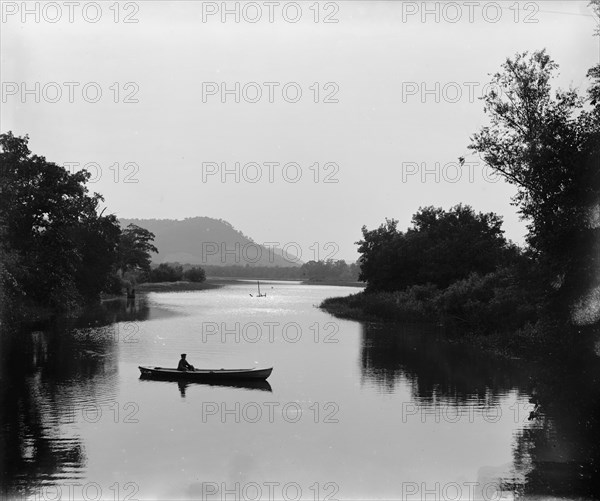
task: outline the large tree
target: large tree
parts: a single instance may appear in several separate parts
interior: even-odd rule
[[[386,220],[385,224],[374,230],[363,227],[363,240],[358,241],[361,267],[360,280],[367,281],[367,291],[400,290],[410,286],[430,283],[443,288],[476,272],[482,274],[489,273],[516,258],[517,249],[506,241],[501,228],[502,218],[493,213],[475,213],[470,206],[457,205],[446,212],[440,208],[428,207],[422,208],[413,216],[412,227],[405,232],[399,231],[395,220]]]
[[[122,276],[126,271],[137,271],[150,272],[151,258],[150,252],[157,253],[157,249],[152,243],[155,237],[154,234],[146,229],[130,223],[122,232],[120,238],[118,248],[118,268]]]
[[[591,69],[588,74],[594,81],[586,99],[572,89],[552,91],[552,79],[559,67],[543,49],[532,54],[522,53],[506,60],[501,71],[491,77],[496,88],[483,97],[485,108],[491,123],[475,134],[469,147],[479,153],[488,165],[517,187],[517,193],[513,200],[523,218],[528,221],[528,241],[536,259],[548,275],[548,285],[554,289],[554,309],[559,308],[565,315],[597,282],[600,263],[599,231],[600,203],[600,66]]]
[[[86,186],[90,174],[84,171],[71,174],[65,169],[31,152],[28,147],[28,136],[18,138],[9,132],[0,136],[0,225],[2,236],[0,253],[10,257],[2,266],[2,280],[6,295],[14,299],[58,309],[65,309],[97,296],[104,286],[116,259],[116,248],[120,230],[115,216],[98,214],[99,203],[104,199],[97,193],[90,195]]]

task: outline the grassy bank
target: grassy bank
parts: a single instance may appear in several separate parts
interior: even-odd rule
[[[136,292],[170,292],[191,291],[215,289],[222,287],[225,283],[217,280],[208,280],[204,282],[192,282],[186,281],[146,283],[137,284],[135,287]]]
[[[325,280],[305,280],[301,282],[304,285],[316,285],[337,286],[356,287],[358,288],[365,287],[365,283],[356,281],[347,281]]]
[[[336,297],[325,299],[319,307],[340,318],[363,321],[394,323],[407,322],[441,322],[440,316],[425,304],[419,303],[411,304],[407,301],[400,302],[398,294],[382,292],[378,293],[370,293],[361,292],[343,297]]]
[[[435,324],[442,326],[450,342],[467,344],[505,357],[534,359],[558,353],[572,345],[572,338],[548,320],[538,320],[533,313],[534,306],[523,303],[523,298],[518,295],[508,297],[505,291],[497,290],[490,293],[492,297],[480,298],[473,294],[467,297],[456,298],[456,290],[439,291],[428,287],[414,287],[405,291],[368,293],[362,292],[344,297],[328,298],[321,303],[320,308],[339,318],[361,321],[393,324],[414,323]]]

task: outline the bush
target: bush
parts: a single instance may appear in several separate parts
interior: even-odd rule
[[[439,293],[436,287],[431,284],[419,286],[414,286],[403,291],[391,292],[362,292],[345,297],[325,299],[321,306],[343,318],[367,319],[394,321],[437,321],[439,313],[435,308],[435,299]]]
[[[443,322],[453,331],[464,336],[470,334],[509,334],[522,330],[528,338],[536,330],[528,326],[535,325],[542,303],[542,292],[536,284],[534,274],[524,274],[516,268],[504,268],[496,272],[483,275],[473,273],[466,279],[455,282],[443,291],[432,284],[418,285],[394,292],[363,292],[342,298],[331,298],[324,301],[322,307],[343,318],[374,319],[397,322],[415,322],[424,321]]]
[[[103,292],[108,294],[119,295],[122,293],[123,286],[121,278],[119,277],[117,273],[112,273],[107,279]]]
[[[161,263],[158,267],[154,268],[150,271],[149,278],[149,282],[174,282],[182,280],[183,276],[183,267],[180,265],[170,265],[166,263]]]
[[[205,270],[198,266],[194,266],[189,269],[185,271],[183,275],[184,279],[193,282],[204,282],[206,278]]]
[[[475,273],[464,279],[454,283],[440,294],[436,301],[436,308],[446,321],[472,332],[479,333],[504,332],[512,332],[530,323],[535,323],[537,316],[537,306],[540,302],[535,289],[527,284],[511,269],[504,268],[499,271],[481,276]]]

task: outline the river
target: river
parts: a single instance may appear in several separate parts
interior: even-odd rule
[[[80,318],[35,331],[13,332],[5,326],[0,342],[0,484],[3,497],[45,500],[106,499],[294,500],[397,499],[502,499],[558,497],[593,500],[598,472],[599,360],[597,354],[551,365],[496,358],[460,345],[445,343],[442,326],[384,326],[337,319],[316,307],[324,298],[357,292],[355,288],[266,281],[260,287],[268,296],[256,298],[254,282],[242,282],[211,290],[140,295],[135,301],[109,300]],[[176,366],[182,352],[196,368],[275,367],[267,384],[229,386],[140,380],[138,365]],[[542,406],[530,420],[536,398]]]

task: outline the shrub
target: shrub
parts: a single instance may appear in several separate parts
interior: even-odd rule
[[[149,282],[174,282],[182,280],[183,276],[183,269],[181,265],[171,265],[167,263],[161,263],[158,267],[154,268],[150,271],[149,278]]]
[[[187,280],[191,282],[204,282],[206,278],[205,270],[198,266],[194,266],[184,272],[183,277]]]

